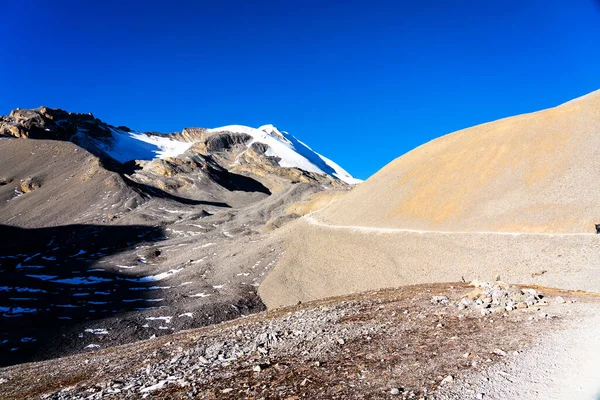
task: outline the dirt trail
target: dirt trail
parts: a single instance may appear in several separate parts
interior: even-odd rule
[[[497,274],[509,283],[533,284],[566,289],[600,292],[599,260],[600,254],[600,234],[559,234],[525,233],[520,234],[461,232],[422,232],[398,229],[327,225],[310,215],[289,225],[290,236],[284,255],[259,287],[259,295],[269,309],[327,297],[370,290],[414,284],[452,281],[493,280]]]
[[[598,331],[600,316],[592,308],[578,312],[572,311],[569,324],[561,329],[545,334],[540,334],[541,338],[536,345],[513,357],[508,358],[506,362],[498,364],[487,370],[470,374],[455,381],[453,385],[447,387],[438,393],[436,398],[440,400],[479,398],[494,400],[508,399],[537,400],[564,400],[568,399],[591,400],[600,399],[600,369],[598,365],[600,358],[600,338]]]
[[[323,222],[319,220],[312,214],[304,216],[304,219],[311,224],[332,229],[340,229],[364,232],[389,233],[409,233],[447,235],[483,235],[534,236],[532,237],[541,236],[555,237],[570,236],[580,236],[584,237],[596,235],[593,233],[554,233],[532,232],[504,232],[482,231],[448,231],[426,230],[421,230],[397,228],[385,228],[345,225],[334,225]]]

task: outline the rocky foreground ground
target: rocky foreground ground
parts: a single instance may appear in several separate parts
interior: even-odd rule
[[[235,398],[261,399],[399,398],[416,399],[493,398],[498,389],[486,374],[505,365],[523,364],[527,368],[552,371],[560,361],[560,349],[549,349],[557,354],[551,366],[531,365],[532,356],[558,333],[567,334],[576,326],[592,322],[600,300],[597,296],[539,288],[519,288],[498,282],[475,283],[475,287],[460,283],[411,286],[392,290],[384,290],[323,300],[258,314],[213,326],[50,361],[13,366],[0,370],[0,397],[7,399],[40,398],[50,399],[157,398]],[[577,337],[571,337],[571,343],[577,343]]]

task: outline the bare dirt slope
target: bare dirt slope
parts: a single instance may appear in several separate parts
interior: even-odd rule
[[[108,192],[101,186],[82,194],[77,199],[63,199],[65,214],[81,205],[82,214],[71,214],[77,223],[57,224],[64,216],[48,220],[49,226],[27,227],[0,225],[1,244],[0,249],[0,364],[5,365],[24,361],[44,359],[172,333],[179,330],[208,325],[264,310],[264,305],[256,294],[257,286],[283,253],[285,245],[278,228],[297,217],[285,211],[294,202],[307,199],[322,188],[308,184],[296,184],[244,207],[223,207],[210,202],[186,204],[171,198],[146,198],[132,210],[104,207],[101,201],[121,198],[123,192]],[[10,222],[36,223],[37,208],[26,210]],[[45,188],[41,187],[11,200],[16,203]],[[53,187],[45,180],[46,190]],[[43,199],[54,201],[52,196]]]
[[[125,212],[134,208],[143,202],[142,196],[134,191],[125,183],[120,175],[105,168],[99,159],[80,147],[70,142],[47,140],[30,140],[6,138],[0,138],[0,223],[29,227],[55,226],[64,224],[106,220],[107,216]]]
[[[600,165],[596,161],[600,155],[600,90],[552,109],[505,119],[449,134],[424,145],[398,158],[346,195],[294,225],[285,255],[260,287],[260,296],[270,308],[340,294],[411,284],[452,280],[500,277],[514,283],[536,283],[556,287],[600,292],[600,236],[596,235],[595,225],[600,223],[600,186],[593,183],[600,172]]]
[[[510,378],[514,372],[505,365],[524,365],[525,371],[542,376],[555,372],[554,381],[561,384],[559,372],[570,366],[572,375],[597,376],[597,369],[590,372],[585,364],[597,359],[598,354],[585,353],[588,336],[580,336],[582,329],[589,331],[597,322],[598,297],[537,288],[532,292],[509,287],[500,293],[537,293],[529,308],[494,312],[494,307],[484,315],[486,299],[480,307],[466,300],[465,295],[473,296],[472,287],[459,283],[414,286],[329,299],[256,315],[214,326],[65,358],[0,369],[0,399],[44,398],[48,399],[153,398],[343,399],[354,398],[454,399],[485,398],[495,398],[490,383],[472,383],[475,377],[493,376],[498,371],[504,371],[500,378]],[[509,398],[547,399],[594,398],[579,396],[556,397],[549,391],[530,392],[530,387],[514,385]],[[550,363],[530,364],[541,349],[552,358]],[[570,338],[568,345],[572,359],[565,358],[563,348],[545,345],[565,343],[564,338]],[[574,387],[586,380],[564,381],[565,387]],[[596,395],[597,384],[587,392]]]
[[[269,309],[326,297],[382,288],[389,288],[412,284],[481,279],[493,279],[498,275],[511,283],[535,284],[577,290],[600,292],[600,236],[593,234],[520,234],[437,232],[419,232],[391,229],[335,226],[323,223],[313,214],[286,226],[289,236],[284,255],[261,284],[259,294]]]
[[[351,194],[319,213],[322,219],[330,224],[446,231],[595,232],[595,224],[600,223],[600,186],[594,183],[600,172],[600,166],[597,161],[600,156],[600,90],[554,108],[534,113],[508,118],[452,133],[429,142],[396,159],[354,190]]]

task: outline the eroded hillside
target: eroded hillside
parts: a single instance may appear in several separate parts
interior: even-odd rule
[[[300,215],[293,206],[298,202],[309,209],[313,196],[323,192],[342,195],[350,186],[336,176],[346,171],[332,167],[333,175],[323,172],[329,164],[306,149],[297,154],[294,137],[271,126],[263,130],[246,128],[246,132],[186,128],[182,133],[165,135],[135,132],[126,127],[114,127],[90,115],[78,114],[43,107],[32,110],[16,110],[0,120],[0,225],[2,244],[0,251],[0,352],[3,365],[82,352],[211,324],[264,310],[264,305],[255,292],[258,285],[284,252],[284,242],[279,229]],[[277,154],[267,143],[280,145]]]

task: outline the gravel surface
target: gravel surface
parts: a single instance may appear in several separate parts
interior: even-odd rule
[[[487,370],[475,373],[471,372],[454,381],[453,385],[444,388],[436,394],[436,398],[441,400],[476,399],[500,400],[505,399],[539,400],[546,399],[565,400],[569,399],[588,400],[600,400],[600,337],[598,333],[600,318],[596,308],[586,308],[564,303],[556,298],[552,300],[563,305],[570,321],[569,325],[551,332],[539,332],[540,339],[532,346],[523,351],[509,354],[500,362]]]
[[[473,377],[487,376],[519,352],[523,357],[546,343],[558,332],[578,334],[577,325],[598,307],[598,298],[540,288],[534,289],[537,303],[526,308],[483,315],[481,309],[489,308],[487,302],[460,307],[462,300],[470,296],[474,288],[464,284],[438,284],[413,286],[330,299],[260,314],[218,325],[66,358],[0,369],[3,398],[93,399],[108,398],[292,398],[328,399],[365,398],[464,398],[471,388],[465,384]],[[510,299],[532,292],[506,286],[502,298]],[[493,292],[498,282],[490,285],[490,297],[499,298]],[[581,350],[581,341],[574,340],[571,348]],[[563,348],[549,347],[554,354],[561,352]]]

